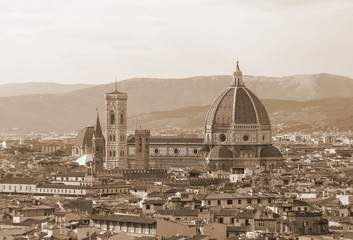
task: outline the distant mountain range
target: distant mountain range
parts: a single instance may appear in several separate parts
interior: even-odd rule
[[[16,96],[20,95],[43,94],[62,93],[66,93],[74,91],[92,86],[93,85],[83,84],[73,84],[71,85],[67,84],[63,84],[44,82],[31,82],[29,83],[14,83],[4,84],[0,85],[0,97]]]
[[[245,84],[263,101],[270,115],[272,123],[278,127],[285,125],[285,128],[310,125],[314,123],[320,126],[333,126],[337,124],[341,127],[352,128],[353,114],[349,114],[353,106],[353,79],[340,76],[325,74],[317,74],[313,75],[299,75],[281,78],[244,76]],[[145,127],[161,129],[168,127],[193,127],[202,129],[206,112],[209,106],[213,101],[231,82],[231,76],[202,76],[182,79],[156,79],[144,78],[123,80],[119,82],[118,90],[128,93],[128,102],[129,128],[133,129],[140,123]],[[62,92],[53,93],[45,87],[36,90],[40,94],[33,94],[33,89],[22,93],[27,95],[0,97],[0,129],[21,128],[33,131],[67,131],[72,130],[77,131],[85,126],[94,124],[96,112],[95,108],[99,109],[102,124],[104,124],[104,93],[114,91],[114,83],[108,84],[91,86],[87,85],[70,85]],[[76,86],[78,90],[70,90],[72,86]],[[0,85],[0,94],[2,90],[5,85]]]
[[[353,108],[353,98],[333,98],[300,102],[299,101],[273,100],[266,99],[262,100],[268,112],[274,130],[281,130],[285,132],[300,131],[308,132],[331,129],[335,128],[348,131],[353,129],[353,112],[349,111]],[[204,127],[205,117],[208,111],[209,105],[201,106],[185,108],[175,110],[154,112],[147,114],[141,114],[131,117],[133,123],[135,118],[143,123],[144,128],[157,129],[161,126],[165,128],[193,128],[202,131]]]

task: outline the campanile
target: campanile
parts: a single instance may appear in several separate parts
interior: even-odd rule
[[[106,169],[113,169],[117,167],[120,169],[127,169],[127,94],[120,92],[116,90],[113,92],[105,94],[105,102],[106,110],[105,108],[106,126],[105,136],[106,142]]]

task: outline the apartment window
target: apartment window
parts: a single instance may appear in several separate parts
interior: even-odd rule
[[[238,204],[241,204],[241,199],[238,199]]]
[[[258,225],[260,227],[264,227],[265,225],[265,223],[263,222],[259,222]]]
[[[231,218],[231,223],[234,224],[234,218]]]
[[[218,221],[219,223],[223,223],[223,218],[219,218]]]
[[[268,199],[268,203],[271,203],[271,199]]]
[[[208,201],[208,205],[211,205],[211,201],[209,199]]]
[[[146,205],[146,210],[150,210],[150,205]]]
[[[227,203],[229,205],[233,204],[233,202],[230,198],[229,200],[228,198]]]
[[[261,202],[261,199],[258,199],[258,204],[262,203]]]
[[[221,200],[217,200],[217,205],[221,205]]]
[[[247,203],[250,204],[252,203],[251,199],[247,199]]]

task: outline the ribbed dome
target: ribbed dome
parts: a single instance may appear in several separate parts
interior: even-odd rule
[[[279,150],[275,147],[271,145],[267,146],[265,146],[261,151],[261,157],[282,157],[282,155]]]
[[[211,159],[216,159],[225,158],[227,159],[232,158],[232,154],[230,150],[227,148],[223,146],[217,146],[213,148],[212,149],[210,152],[208,157]]]
[[[82,129],[78,134],[75,140],[74,146],[77,147],[84,146],[91,147],[92,145],[92,140],[94,132],[94,128],[93,126],[89,126]]]
[[[218,96],[209,109],[206,119],[206,125],[229,125],[233,123],[236,124],[256,124],[269,125],[270,123],[266,110],[264,106],[254,93],[245,87],[236,87],[230,86],[219,96]]]

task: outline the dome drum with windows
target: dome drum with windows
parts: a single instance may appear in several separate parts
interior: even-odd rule
[[[257,96],[245,86],[238,60],[236,66],[236,70],[233,75],[233,80],[229,87],[224,90],[214,101],[210,107],[206,116],[205,125],[205,144],[209,146],[210,150],[208,158],[209,162],[216,161],[218,169],[244,166],[253,168],[257,165],[261,165],[266,159],[278,160],[282,161],[282,157],[280,153],[276,148],[272,146],[271,139],[271,124],[266,110],[264,106]],[[268,148],[271,148],[272,156],[261,154],[264,152],[269,153]],[[227,162],[226,167],[224,163],[219,163],[223,160]],[[236,161],[228,161],[230,160],[238,160]]]

